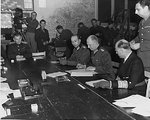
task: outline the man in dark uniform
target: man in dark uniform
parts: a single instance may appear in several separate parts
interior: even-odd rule
[[[71,43],[71,38],[73,34],[71,31],[72,30],[66,29],[65,29],[60,25],[59,24],[56,28],[57,31],[59,35],[55,37],[59,40],[58,41],[60,40],[60,42],[64,42],[66,46],[64,47],[66,47],[70,50],[66,51],[67,57],[70,57],[71,53],[72,55],[73,47]]]
[[[115,48],[116,52],[120,58],[124,59],[123,60],[120,65],[118,71],[116,80],[110,81],[103,81],[95,83],[94,82],[94,86],[97,88],[99,87],[111,89],[112,88],[121,88],[130,89],[137,88],[143,90],[140,88],[145,88],[144,74],[144,69],[143,64],[140,58],[133,52],[132,51],[130,47],[129,42],[123,39],[121,39],[116,43]]]
[[[114,73],[113,71],[111,57],[109,53],[103,48],[100,45],[98,39],[95,35],[91,35],[87,38],[87,42],[88,48],[90,48],[92,52],[91,58],[92,64],[92,66],[90,66],[86,69],[91,70],[93,70],[97,72],[98,72],[98,74],[106,75],[106,79],[111,80],[113,80],[115,76],[114,77]]]
[[[25,58],[28,59],[26,58],[31,58],[32,56],[32,54],[30,48],[27,43],[22,41],[22,37],[19,33],[15,33],[13,38],[14,42],[10,43],[8,47],[8,57],[11,61],[12,59],[15,60],[20,60]]]
[[[40,22],[40,28],[37,29],[35,33],[35,39],[37,43],[37,48],[39,52],[43,52],[46,51],[48,43],[49,43],[50,37],[49,39],[49,34],[47,29],[45,29],[46,21],[42,19]]]
[[[78,23],[78,29],[77,34],[81,40],[81,44],[82,42],[85,46],[86,45],[86,41],[90,34],[90,29],[86,26],[85,26],[83,22],[79,22],[81,23]]]
[[[135,9],[135,13],[144,19],[139,23],[139,33],[137,37],[133,40],[130,43],[131,48],[138,51],[137,52],[137,53],[140,58],[141,58],[144,65],[144,68],[145,70],[150,72],[150,0],[138,0],[140,1],[136,3]]]
[[[81,44],[81,40],[79,39],[77,35],[75,35],[71,37],[71,41],[73,46],[74,46],[73,52],[70,58],[66,60],[62,59],[60,59],[60,64],[64,65],[68,65],[75,66],[78,68],[82,68],[82,67],[86,66],[90,59],[90,52],[85,45]]]

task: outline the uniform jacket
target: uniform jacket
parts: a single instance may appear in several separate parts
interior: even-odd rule
[[[34,33],[35,33],[36,28],[37,28],[39,23],[38,22],[35,18],[33,21],[31,17],[27,18],[26,20],[28,24],[27,27],[27,32]]]
[[[16,59],[17,54],[18,55],[22,55],[26,58],[28,58],[32,57],[32,54],[30,48],[27,43],[23,42],[20,44],[19,45],[14,42],[15,43],[11,43],[8,47],[8,58],[11,59]]]
[[[81,44],[79,47],[80,48],[75,48],[74,47],[73,52],[71,56],[68,60],[68,65],[76,66],[78,63],[82,64],[87,65],[87,64],[90,60],[90,53],[89,49],[85,46]]]
[[[139,32],[138,36],[134,39],[136,43],[137,42],[140,43],[140,49],[138,51],[138,55],[142,60],[145,67],[150,67],[150,18],[148,18],[144,23],[144,20],[141,21],[139,25],[139,29],[138,33]]]
[[[122,80],[126,80],[128,83],[128,88],[131,89],[135,87],[135,85],[143,81],[144,81],[144,69],[143,64],[141,60],[136,54],[132,52],[128,58],[123,64],[123,62],[121,63],[119,68],[118,71],[118,75],[121,79]],[[112,87],[114,88],[118,88],[118,84],[117,80],[113,81],[112,82]]]
[[[115,76],[113,71],[111,57],[109,53],[108,54],[108,50],[107,52],[104,48],[101,47],[98,47],[98,51],[94,54],[93,52],[92,55],[91,60],[94,67],[95,65],[96,69],[95,71],[99,73],[100,74],[106,74],[110,80],[113,80]]]
[[[46,46],[42,44],[44,43],[43,42],[49,41],[49,34],[47,29],[44,29],[44,31],[40,28],[39,27],[36,31],[35,35],[35,39],[37,42],[37,46],[39,51],[42,52],[46,50]]]

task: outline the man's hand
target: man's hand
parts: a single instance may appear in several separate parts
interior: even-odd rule
[[[50,42],[46,41],[42,43],[44,44],[42,45],[46,45]]]
[[[133,39],[130,43],[130,47],[134,50],[136,50],[140,48],[140,43],[135,43],[135,41]]]
[[[92,66],[90,66],[85,69],[89,70],[94,71],[96,68]]]
[[[17,54],[16,59],[20,59],[24,57],[22,55],[18,55]]]
[[[86,67],[87,66],[79,63],[78,63],[76,67],[76,68],[81,69],[85,69]]]
[[[110,87],[110,82],[108,81],[99,81],[101,82],[93,83],[93,84],[95,88],[101,87],[102,88],[112,89]]]
[[[60,59],[60,64],[65,65],[67,64],[67,60],[63,59]]]

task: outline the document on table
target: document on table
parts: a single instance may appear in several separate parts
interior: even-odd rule
[[[83,69],[74,69],[76,70],[71,70],[65,71],[71,74],[71,76],[94,76],[92,75],[97,74],[95,71]]]
[[[65,72],[53,72],[55,73],[50,73],[45,76],[50,77],[55,78],[55,77],[67,75],[67,73]]]
[[[45,54],[47,53],[43,52],[39,52],[37,53],[32,53],[33,59],[36,59],[34,60],[39,59],[44,59],[45,58]]]
[[[38,52],[36,53],[32,53],[32,56],[45,56],[46,53],[44,52]]]
[[[105,81],[107,80],[104,79],[99,79],[101,80],[90,81],[86,82],[86,84],[92,87],[94,87],[94,85],[93,84],[98,82]]]
[[[128,97],[122,99],[116,100],[115,101],[113,104],[114,104],[121,107],[134,107],[132,110],[133,113],[139,114],[145,116],[150,116],[150,99],[137,94],[138,95],[132,95]]]

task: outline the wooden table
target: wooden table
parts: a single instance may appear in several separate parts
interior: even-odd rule
[[[86,85],[85,86],[85,81],[93,80],[101,76],[95,76],[90,78],[82,77],[74,78],[67,75],[70,81],[58,82],[53,78],[47,78],[46,83],[42,84],[41,74],[41,70],[44,69],[49,73],[53,72],[62,71],[68,69],[72,69],[72,67],[64,66],[57,64],[51,64],[50,61],[38,60],[36,61],[30,60],[28,61],[12,63],[8,65],[8,71],[7,75],[9,84],[13,90],[17,88],[17,82],[13,82],[19,79],[24,78],[28,78],[32,82],[34,87],[37,89],[39,88],[42,89],[42,93],[40,97],[30,100],[23,101],[25,106],[27,106],[23,108],[28,109],[29,105],[34,103],[38,104],[39,108],[39,112],[35,114],[31,112],[31,110],[25,113],[21,113],[16,115],[7,116],[2,119],[10,119],[8,118],[14,119],[18,118],[19,119],[27,119],[58,120],[68,120],[72,119],[85,120],[136,120],[134,119],[141,120],[146,120],[150,119],[150,118],[134,114],[128,113],[126,109],[120,108],[112,104],[113,100],[131,95],[136,93],[138,91],[121,89],[116,90],[98,89],[92,88]],[[20,103],[16,101],[13,107],[17,106]],[[141,94],[145,94],[142,91]]]

